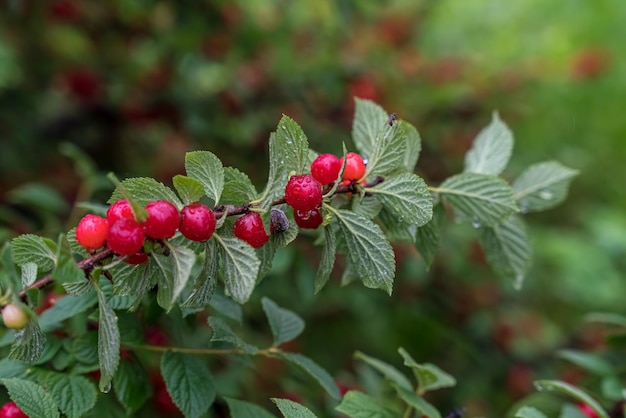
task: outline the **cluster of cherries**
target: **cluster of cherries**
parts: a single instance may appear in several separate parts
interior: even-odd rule
[[[121,199],[112,204],[108,209],[105,217],[92,214],[85,215],[76,227],[76,241],[90,253],[106,245],[115,254],[126,257],[125,262],[132,264],[140,264],[148,260],[148,255],[142,250],[146,239],[162,240],[173,237],[177,231],[190,240],[203,243],[212,237],[216,226],[216,219],[213,210],[200,202],[189,203],[179,211],[173,203],[165,200],[155,200],[144,206],[148,215],[145,221],[138,222],[130,204],[126,199]],[[324,186],[335,182],[346,159],[342,185],[361,179],[365,173],[365,164],[360,155],[355,153],[349,153],[344,157],[339,158],[331,154],[321,154],[312,163],[310,168],[311,174],[292,175],[285,188],[284,197],[286,203],[294,209],[294,219],[299,228],[316,229],[324,222],[320,211],[323,197],[322,192]],[[270,238],[266,231],[259,213],[251,211],[238,218],[233,227],[234,236],[246,242],[254,248],[261,248]]]

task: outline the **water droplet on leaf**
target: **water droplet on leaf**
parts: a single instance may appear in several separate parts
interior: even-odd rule
[[[539,192],[539,197],[544,200],[549,200],[553,198],[554,197],[554,193],[550,190],[548,190],[546,189]]]
[[[479,219],[475,218],[472,222],[472,226],[477,229],[481,228],[482,226],[482,225]]]

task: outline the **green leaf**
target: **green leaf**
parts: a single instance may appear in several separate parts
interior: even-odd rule
[[[367,218],[372,219],[376,217],[383,209],[383,205],[380,200],[374,198],[362,196],[351,200],[351,210]],[[367,189],[368,191],[373,189]]]
[[[353,141],[362,156],[371,156],[376,139],[381,130],[386,123],[389,116],[384,109],[372,101],[363,99],[355,98],[355,113],[352,128],[352,135]],[[404,150],[407,149],[405,144]]]
[[[71,351],[77,361],[87,364],[96,364],[98,361],[98,336],[97,331],[89,331],[74,340]]]
[[[586,404],[594,410],[598,416],[598,418],[609,418],[608,414],[596,400],[580,389],[565,382],[554,380],[541,380],[533,382],[538,391],[548,391],[557,392],[571,397]]]
[[[272,402],[274,402],[280,411],[284,418],[316,418],[318,417],[314,414],[307,408],[300,404],[290,400],[289,399],[271,398]]]
[[[521,288],[524,277],[530,265],[531,251],[530,244],[523,221],[517,216],[513,215],[502,223],[492,227],[482,228],[480,238],[481,244],[489,263],[496,271],[499,275],[514,279],[516,288]]]
[[[118,370],[113,379],[113,386],[116,396],[119,401],[125,408],[128,414],[131,415],[140,409],[151,394],[150,389],[151,384],[149,380],[145,369],[138,360],[134,359],[130,361],[121,361]]]
[[[228,342],[239,348],[241,348],[246,354],[253,355],[258,352],[258,348],[255,346],[247,343],[240,338],[225,321],[220,318],[213,316],[208,318],[208,323],[214,332],[211,337],[211,341],[223,341]]]
[[[114,280],[113,285],[114,287],[113,292],[115,295],[130,296],[135,300],[129,310],[136,310],[144,296],[152,286],[151,280],[154,270],[158,268],[158,263],[149,258],[149,262],[138,265],[133,265],[126,263],[119,263],[114,268],[109,270]]]
[[[351,418],[398,418],[398,413],[390,410],[381,405],[376,399],[362,392],[352,390],[346,393],[341,402],[335,409]]]
[[[182,411],[185,417],[192,418],[199,417],[206,413],[215,399],[216,391],[213,381],[213,377],[209,372],[206,366],[195,357],[187,354],[171,352],[169,351],[162,356],[161,363],[161,371],[166,384],[167,389],[177,407]]]
[[[378,176],[387,176],[397,172],[404,170],[404,160],[406,152],[406,139],[403,135],[404,131],[400,130],[396,124],[390,126],[385,120],[381,125],[380,130],[374,141],[371,153],[369,156],[365,177],[372,179]]]
[[[57,261],[56,266],[52,274],[52,278],[63,285],[73,283],[85,283],[85,273],[77,264],[72,253],[71,245],[66,235],[61,235],[57,245],[57,252],[56,257]]]
[[[407,390],[412,391],[413,387],[411,383],[404,374],[399,371],[393,366],[380,360],[358,351],[354,354],[355,358],[365,362],[367,364],[379,372],[388,380],[394,383],[399,387]]]
[[[233,204],[238,205],[256,199],[258,194],[254,186],[248,176],[235,168],[231,167],[225,167],[224,170],[225,178],[225,182],[221,200],[225,204]]]
[[[188,204],[199,201],[205,194],[205,190],[203,184],[199,181],[193,178],[187,176],[181,175],[175,175],[172,180],[173,184],[181,199],[184,204]]]
[[[242,307],[231,299],[221,294],[216,292],[210,300],[209,302],[208,302],[211,308],[223,315],[227,318],[241,324],[243,320],[243,312]]]
[[[574,350],[564,349],[557,351],[557,356],[591,372],[598,375],[607,376],[614,374],[616,367],[605,358],[598,354],[590,353]]]
[[[324,246],[322,250],[321,258],[315,278],[315,292],[316,294],[323,288],[330,278],[334,265],[336,257],[336,238],[334,230],[330,227],[324,227]]]
[[[182,305],[184,308],[203,308],[211,301],[215,291],[219,264],[218,261],[215,240],[210,240],[205,243],[205,250],[203,268],[195,278],[192,292]]]
[[[182,246],[176,246],[166,242],[167,247],[170,251],[169,257],[172,261],[173,285],[171,305],[173,305],[187,285],[192,273],[192,270],[196,260],[196,254],[189,248]]]
[[[399,348],[399,352],[404,359],[404,365],[412,369],[417,379],[419,390],[423,393],[432,390],[454,386],[456,382],[455,378],[442,370],[436,365],[428,363],[420,364],[415,361],[405,349]]]
[[[28,363],[13,359],[5,358],[0,359],[0,379],[18,377],[25,376],[30,367]]]
[[[422,397],[418,395],[413,391],[397,385],[394,385],[399,397],[412,407],[418,412],[418,416],[422,417],[431,418],[441,418],[441,415],[437,409],[433,405],[428,402]]]
[[[595,312],[586,314],[584,318],[586,322],[598,322],[622,327],[626,327],[626,315],[611,313]]]
[[[455,211],[458,217],[471,220],[476,228],[485,225],[496,225],[518,210],[511,188],[505,181],[500,178],[490,175],[474,173],[463,173],[449,178],[436,190],[448,201]]]
[[[99,383],[99,387],[102,392],[107,393],[110,389],[112,380],[118,368],[120,357],[120,337],[116,314],[107,303],[104,292],[99,287],[94,285],[97,294],[99,307],[98,347],[98,356],[101,375]]]
[[[465,156],[465,172],[471,172],[492,175],[499,175],[506,168],[512,153],[514,141],[512,133],[506,124],[502,122],[497,112],[494,111],[491,123],[478,134],[473,143],[472,147]]]
[[[62,327],[62,322],[67,319],[73,317],[90,309],[96,305],[98,299],[95,291],[90,291],[90,292],[80,296],[67,295],[57,300],[57,302],[51,307],[42,313],[39,322],[42,330],[48,332]]]
[[[222,237],[217,234],[214,234],[218,247],[218,253],[223,266],[224,279],[227,292],[237,303],[245,303],[250,296],[256,284],[256,280],[260,265],[260,262],[256,255],[254,248],[243,241],[233,237]]]
[[[275,418],[275,416],[271,414],[263,408],[255,404],[248,402],[227,397],[223,397],[227,404],[230,412],[231,418]]]
[[[330,374],[311,359],[301,354],[295,353],[282,352],[277,353],[277,357],[281,358],[296,366],[315,379],[326,392],[334,399],[341,399],[341,394],[333,378]]]
[[[52,270],[56,262],[56,258],[55,253],[56,249],[56,245],[51,241],[32,234],[24,234],[14,238],[11,242],[11,248],[13,261],[18,265],[25,265],[29,263],[33,263],[37,265],[40,271],[45,272]]]
[[[440,247],[441,241],[441,233],[445,212],[443,205],[437,205],[433,210],[433,216],[430,222],[420,227],[416,230],[415,241],[415,246],[422,257],[428,269],[430,268]]]
[[[93,383],[87,379],[81,376],[75,376],[63,373],[52,373],[47,375],[43,383],[49,392],[62,413],[69,418],[77,418],[82,416],[94,407],[97,397],[97,391]]]
[[[331,209],[339,223],[341,233],[346,245],[347,254],[352,264],[359,267],[361,279],[366,287],[382,289],[391,295],[395,273],[395,262],[393,249],[379,226],[363,216],[347,210],[341,210]]]
[[[261,199],[261,209],[269,209],[271,202],[283,196],[284,192],[284,188],[291,172],[301,173],[305,171],[306,166],[308,159],[308,140],[304,133],[298,124],[287,116],[283,116],[278,125],[277,130],[270,135],[269,146],[269,172],[267,185]]]
[[[162,183],[152,178],[144,177],[137,177],[123,180],[121,184],[130,194],[137,203],[144,206],[148,203],[155,200],[166,200],[174,204],[179,210],[183,207],[182,203],[173,191]],[[121,199],[125,198],[119,187],[113,192],[107,203],[111,204]]]
[[[208,151],[194,151],[186,153],[185,160],[185,168],[188,176],[198,181],[203,185],[206,195],[213,200],[216,206],[220,198],[224,185],[224,172],[222,163],[214,154]]]
[[[15,334],[14,341],[11,347],[8,358],[19,360],[29,363],[35,363],[41,357],[46,345],[46,337],[35,320],[31,318],[24,329],[18,330]]]
[[[514,416],[516,418],[548,418],[543,413],[534,407],[530,406],[524,406],[517,411]]]
[[[404,136],[406,145],[403,165],[408,172],[414,172],[421,150],[421,138],[416,128],[411,124],[405,121],[398,121],[397,123],[399,131],[399,135]]]
[[[382,202],[383,206],[392,212],[396,217],[398,221],[418,226],[422,226],[428,223],[432,219],[433,213],[433,200],[426,184],[421,178],[414,174],[407,173],[392,177],[372,188],[366,188],[366,192],[370,192]]]
[[[27,287],[34,283],[37,278],[37,274],[38,268],[37,264],[33,262],[29,262],[21,266],[22,280],[22,287]]]
[[[56,418],[60,416],[59,411],[52,396],[40,385],[31,381],[15,378],[2,379],[2,384],[6,386],[10,397],[29,418]]]
[[[550,161],[535,164],[527,168],[516,180],[513,184],[514,199],[516,200],[522,212],[533,212],[549,209],[561,203],[565,198],[567,194],[569,186],[573,178],[579,173],[578,171],[567,167],[555,161]]]
[[[274,339],[274,345],[276,346],[294,339],[302,333],[305,327],[305,323],[301,317],[289,310],[280,307],[270,299],[266,297],[262,297],[262,303],[263,309],[268,319]]]

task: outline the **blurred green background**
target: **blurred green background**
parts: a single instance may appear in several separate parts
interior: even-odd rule
[[[308,326],[297,347],[335,374],[341,382],[384,395],[384,388],[351,358],[356,349],[401,366],[396,347],[403,346],[419,361],[436,363],[459,379],[457,387],[432,400],[443,410],[465,405],[469,416],[503,416],[515,401],[532,392],[533,378],[560,378],[585,385],[586,373],[555,358],[556,348],[603,350],[604,329],[584,324],[581,317],[589,311],[626,312],[623,301],[626,246],[622,165],[626,158],[626,59],[624,55],[626,3],[606,0],[556,2],[544,0],[416,1],[319,0],[311,3],[268,0],[201,1],[189,3],[161,1],[4,0],[0,24],[0,241],[28,231],[52,236],[74,225],[85,210],[71,209],[80,201],[104,202],[112,187],[78,155],[89,155],[98,173],[115,172],[119,177],[152,176],[169,185],[172,176],[183,172],[185,151],[205,148],[246,173],[261,187],[267,172],[267,139],[283,112],[300,123],[316,151],[340,153],[342,141],[349,143],[354,96],[371,99],[418,127],[424,146],[417,170],[432,186],[462,169],[463,155],[495,109],[516,135],[516,147],[506,177],[513,179],[530,163],[554,159],[581,171],[564,206],[528,218],[535,253],[533,267],[521,292],[494,276],[478,249],[475,230],[448,221],[442,252],[428,272],[414,249],[398,246],[398,274],[393,298],[357,285],[340,288],[336,279],[316,297],[311,292],[319,251],[306,237],[279,253],[272,273],[260,286],[246,312],[252,318],[261,314],[257,299],[266,294],[305,317]],[[318,389],[274,371],[251,382],[228,385],[227,393],[263,402],[286,388],[306,404],[322,403]]]

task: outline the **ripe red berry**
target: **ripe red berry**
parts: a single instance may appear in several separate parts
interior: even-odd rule
[[[212,210],[208,207],[198,202],[194,202],[184,207],[181,211],[181,219],[179,229],[183,236],[193,241],[203,242],[208,240],[213,234],[216,224],[215,216]]]
[[[25,310],[21,306],[11,303],[5,306],[2,310],[2,318],[4,323],[7,328],[14,329],[23,329],[27,324],[29,320],[28,315]]]
[[[169,238],[173,236],[178,228],[180,221],[180,215],[176,207],[171,202],[164,200],[156,200],[147,204],[145,208],[148,213],[148,217],[145,222],[142,223],[146,235],[151,238],[160,239]]]
[[[332,154],[320,154],[312,163],[310,168],[311,174],[315,180],[324,185],[334,182],[337,178],[342,165],[338,157]]]
[[[314,209],[322,203],[322,189],[320,183],[308,174],[291,176],[285,188],[285,202],[296,210],[307,211]]]
[[[115,254],[122,255],[134,255],[142,249],[145,238],[145,234],[141,225],[133,219],[127,219],[120,219],[110,226],[107,236],[107,245]]]
[[[316,229],[323,223],[323,219],[318,209],[316,209],[309,211],[294,211],[294,218],[296,223],[300,228],[307,229]]]
[[[28,416],[12,401],[6,403],[0,407],[0,418],[28,418]]]
[[[242,216],[235,222],[233,230],[235,237],[236,237],[246,242],[254,248],[259,248],[268,242],[269,236],[265,230],[261,216],[255,212],[251,212]]]
[[[586,417],[589,418],[598,418],[598,414],[587,404],[583,402],[579,402],[577,406],[579,411]]]
[[[106,215],[106,219],[110,226],[120,219],[135,219],[134,214],[130,205],[128,201],[124,199],[120,199],[111,205],[108,209]]]
[[[146,262],[148,260],[148,256],[146,253],[142,252],[137,252],[137,253],[130,255],[129,254],[125,260],[126,264],[137,265],[142,264]]]
[[[362,158],[359,154],[352,152],[348,152],[346,156],[346,165],[342,177],[343,180],[358,180],[362,178],[365,174],[366,169],[364,162]],[[343,165],[344,157],[341,157],[340,164]]]
[[[96,215],[90,214],[86,214],[79,222],[76,229],[76,239],[78,243],[88,251],[95,250],[102,247],[105,242],[109,226],[109,225],[106,219]]]

